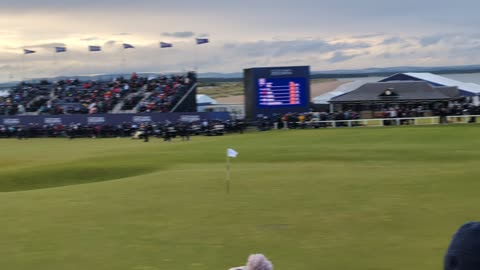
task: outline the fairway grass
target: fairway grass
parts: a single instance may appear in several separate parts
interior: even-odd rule
[[[304,270],[331,269],[353,270],[380,269],[441,270],[443,255],[455,230],[464,222],[479,219],[480,195],[480,125],[452,126],[296,130],[263,132],[217,137],[193,137],[192,141],[168,143],[155,139],[148,143],[126,139],[80,139],[71,141],[63,139],[0,140],[0,269],[17,270],[131,270],[182,269],[221,270],[244,264],[250,253],[264,253],[278,269]],[[240,155],[231,162],[231,193],[226,195],[225,182],[226,148],[234,148]]]

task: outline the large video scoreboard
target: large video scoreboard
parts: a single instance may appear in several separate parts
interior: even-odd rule
[[[296,66],[293,67],[252,68],[244,70],[245,99],[246,111],[246,115],[248,119],[254,119],[260,115],[265,115],[280,114],[290,112],[305,112],[309,110],[310,90],[310,72],[308,66]]]

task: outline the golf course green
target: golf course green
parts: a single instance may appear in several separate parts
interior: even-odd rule
[[[28,140],[0,139],[0,269],[11,270],[201,270],[223,270],[244,264],[250,253],[263,253],[271,260],[276,270],[317,270],[326,269],[353,270],[382,269],[435,270],[442,269],[443,255],[454,232],[464,222],[480,219],[480,126],[474,125],[449,126],[299,130],[285,130],[210,137],[197,136],[187,143],[176,139],[172,144],[153,138],[149,143],[128,139],[32,139]],[[230,194],[226,192],[226,148],[235,149],[240,155],[231,161],[231,179]]]

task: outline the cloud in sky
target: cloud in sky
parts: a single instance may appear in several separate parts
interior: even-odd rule
[[[118,52],[122,51],[121,42],[114,40],[106,40],[102,43],[105,49],[100,53],[92,54],[83,46],[76,46],[70,47],[68,52],[57,57],[57,62],[53,65],[50,49],[57,45],[70,45],[61,43],[31,44],[38,49],[36,54],[25,57],[25,71],[28,76],[53,76],[65,74],[92,74],[128,71],[138,71],[171,72],[188,70],[198,66],[201,72],[213,71],[222,72],[237,72],[246,67],[272,65],[311,65],[313,70],[324,70],[392,66],[417,65],[451,65],[480,63],[480,58],[477,53],[480,43],[474,42],[475,38],[464,35],[459,35],[454,38],[448,38],[434,46],[424,47],[420,41],[423,37],[409,36],[401,38],[411,46],[406,48],[403,42],[382,44],[383,38],[366,42],[364,39],[346,38],[350,41],[338,42],[334,40],[318,39],[240,41],[213,42],[209,44],[198,46],[189,41],[174,43],[174,49],[159,49],[157,42],[143,46],[136,46],[136,49],[125,51],[123,55],[126,61],[126,65],[122,66],[122,57]],[[0,52],[0,56],[9,67],[10,73],[17,74],[21,71],[21,53],[19,49],[13,52]],[[470,40],[470,43],[466,43],[453,49],[446,44],[450,40]],[[9,73],[4,71],[0,80],[6,80]]]
[[[365,49],[372,46],[368,43],[357,41],[349,43],[347,42],[338,42],[340,43],[331,42],[321,39],[299,39],[295,40],[272,40],[268,41],[264,40],[253,42],[249,42],[227,43],[223,45],[225,49],[230,50],[238,54],[242,54],[253,57],[258,56],[264,56],[279,57],[291,55],[322,54],[338,50],[351,49]]]
[[[79,40],[84,41],[96,41],[100,39],[97,37],[88,37],[86,38],[82,38]]]
[[[113,47],[117,42],[114,40],[110,40],[104,43],[105,48],[106,47]]]
[[[432,36],[427,36],[420,38],[420,43],[423,47],[427,47],[429,46],[438,44],[444,37],[443,35],[430,35]]]
[[[12,72],[17,72],[21,63],[21,48],[26,47],[39,50],[28,58],[26,70],[32,74],[39,72],[55,75],[59,72],[105,73],[119,69],[118,53],[122,43],[133,44],[136,48],[125,53],[130,68],[138,71],[165,70],[172,71],[190,69],[197,61],[203,71],[224,72],[237,72],[252,65],[303,64],[311,65],[312,69],[323,70],[342,68],[365,68],[373,66],[479,64],[480,58],[477,50],[480,45],[479,15],[480,1],[464,0],[460,2],[425,0],[421,1],[413,0],[394,1],[386,0],[298,0],[294,2],[286,0],[248,0],[240,1],[206,0],[202,1],[188,0],[167,1],[159,0],[96,0],[94,7],[83,0],[62,1],[58,0],[24,1],[5,0],[0,2],[0,23],[6,30],[0,30],[0,57]],[[56,46],[66,46],[70,49],[57,64],[55,68],[47,64],[52,57],[41,55]],[[91,57],[86,50],[86,45],[102,45],[106,47],[102,53]],[[176,44],[172,50],[159,50],[157,42],[167,39]],[[211,43],[204,46],[195,47],[193,37],[210,37]]]
[[[51,42],[53,43],[36,44],[32,44],[26,45],[22,47],[17,47],[16,49],[30,48],[37,49],[52,49],[55,47],[62,47],[67,45],[65,43],[57,42]]]
[[[390,37],[383,40],[382,45],[386,45],[402,43],[405,41],[403,39],[397,36],[393,36],[395,37]]]
[[[162,36],[168,37],[179,38],[187,38],[194,37],[195,35],[195,33],[191,31],[183,31],[181,32],[166,32],[162,33]]]
[[[330,59],[329,57],[328,62],[333,63],[337,63],[346,61],[362,55],[363,54],[348,54],[344,52],[340,51],[338,51],[334,53],[334,54]]]

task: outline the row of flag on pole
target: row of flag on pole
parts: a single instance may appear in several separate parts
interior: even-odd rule
[[[102,47],[100,46],[88,46],[88,51],[93,52],[97,52],[102,51]],[[209,43],[209,39],[205,38],[197,38],[196,40],[196,44],[199,45]],[[160,48],[172,48],[174,45],[171,43],[164,42],[160,42],[159,44]],[[55,53],[58,53],[67,52],[67,47],[54,47]],[[122,44],[122,45],[124,49],[133,49],[136,47],[131,44],[125,43]],[[25,49],[23,50],[24,54],[31,54],[36,53],[36,50]]]

